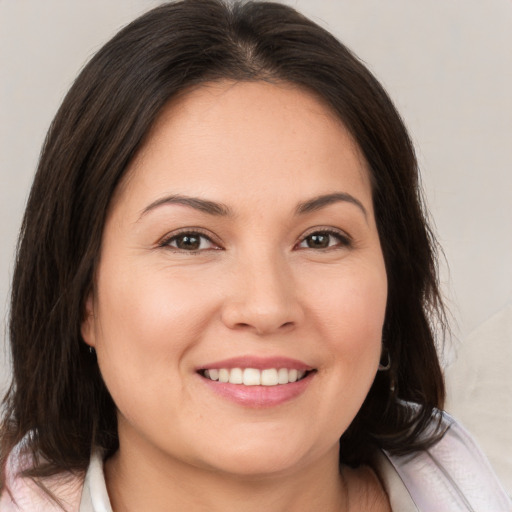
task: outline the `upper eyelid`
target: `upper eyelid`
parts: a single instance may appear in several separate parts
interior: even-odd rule
[[[317,226],[309,229],[305,232],[298,238],[297,243],[302,241],[309,236],[318,233],[325,233],[339,236],[348,240],[352,241],[352,236],[345,231],[341,229],[332,227],[324,226]]]
[[[222,246],[220,239],[208,231],[198,227],[188,227],[175,230],[163,236],[156,244],[160,246],[168,245],[173,239],[185,234],[196,234],[205,238],[215,245]],[[303,242],[307,237],[317,233],[325,233],[347,239],[350,243],[354,240],[346,231],[330,226],[315,226],[303,232],[293,245],[294,247]]]
[[[220,246],[221,245],[220,241],[216,237],[211,234],[206,232],[201,228],[194,227],[192,228],[183,228],[170,232],[162,237],[157,243],[158,246],[163,246],[167,245],[174,239],[181,235],[188,234],[196,234],[201,236],[207,239],[213,244]]]

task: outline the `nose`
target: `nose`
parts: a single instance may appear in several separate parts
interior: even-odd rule
[[[231,287],[224,300],[221,314],[223,323],[230,329],[243,330],[249,331],[260,336],[292,330],[302,320],[303,314],[292,274],[287,265],[275,257],[268,257],[264,259],[260,257],[238,264],[232,275]]]

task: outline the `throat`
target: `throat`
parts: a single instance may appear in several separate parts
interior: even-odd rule
[[[374,470],[370,466],[364,465],[357,468],[343,467],[342,472],[342,476],[347,490],[346,494],[347,498],[345,506],[342,510],[349,512],[358,512],[362,510],[366,512],[392,512],[388,496],[383,486]]]
[[[183,467],[178,471],[165,471],[163,467],[156,464],[135,464],[131,461],[122,460],[119,451],[104,463],[105,478],[112,509],[116,512],[133,512],[141,510],[150,510],[154,512],[168,512],[170,502],[173,510],[186,510],[192,512],[208,510],[212,512],[260,512],[264,510],[268,512],[309,512],[313,510],[321,510],[325,512],[347,512],[349,500],[348,492],[350,481],[345,485],[339,474],[336,459],[334,464],[322,464],[323,467],[305,467],[293,474],[261,475],[255,478],[237,475],[229,475],[213,471],[196,471],[199,468]],[[380,511],[382,509],[366,508],[351,508],[350,510]]]

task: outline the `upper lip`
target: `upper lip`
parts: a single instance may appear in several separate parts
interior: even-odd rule
[[[205,364],[197,368],[197,371],[209,369],[220,369],[243,368],[252,368],[261,370],[272,368],[280,369],[278,368],[294,369],[306,371],[313,370],[313,367],[300,360],[280,356],[272,357],[262,357],[245,355],[247,356],[242,356],[230,358]]]

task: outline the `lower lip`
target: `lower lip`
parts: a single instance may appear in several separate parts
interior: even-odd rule
[[[203,382],[213,391],[220,396],[245,407],[258,408],[266,408],[280,405],[296,398],[304,392],[311,382],[316,372],[310,372],[301,380],[291,383],[272,386],[246,386],[237,384],[223,383],[200,376]]]

